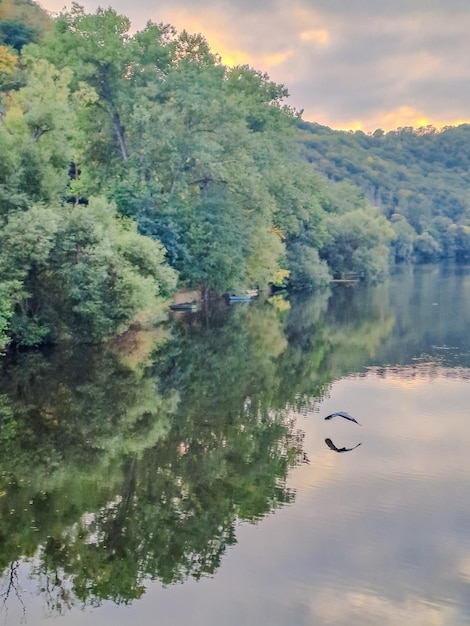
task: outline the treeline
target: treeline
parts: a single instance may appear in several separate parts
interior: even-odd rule
[[[444,128],[440,131],[431,126],[415,129],[408,127],[388,132],[379,129],[373,133],[335,131],[323,126],[299,121],[301,149],[304,158],[312,163],[332,181],[349,180],[359,187],[369,202],[380,209],[394,230],[392,245],[393,257],[398,261],[411,260],[426,261],[443,258],[467,261],[470,257],[470,207],[468,191],[470,183],[470,124]]]
[[[296,136],[299,114],[286,105],[287,90],[269,79],[268,75],[244,65],[228,69],[210,49],[203,36],[179,33],[170,25],[149,22],[144,30],[130,35],[130,21],[110,8],[89,15],[77,4],[53,20],[36,20],[34,29],[25,17],[37,4],[0,3],[0,84],[1,106],[0,141],[0,328],[4,344],[33,345],[76,337],[83,341],[100,342],[122,331],[137,317],[157,318],[175,285],[197,287],[206,295],[288,282],[291,289],[312,289],[350,271],[372,279],[386,272],[389,240],[394,235],[385,218],[350,184],[331,185],[298,155]],[[22,31],[24,38],[12,37]]]

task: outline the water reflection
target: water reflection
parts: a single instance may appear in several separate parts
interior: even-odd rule
[[[302,435],[286,411],[279,411],[269,403],[270,389],[277,383],[276,358],[287,346],[274,310],[259,312],[234,311],[227,320],[224,308],[176,326],[173,335],[154,354],[149,365],[133,364],[112,351],[77,351],[62,353],[20,355],[15,363],[7,364],[1,383],[1,436],[5,452],[1,460],[1,533],[0,564],[4,569],[22,557],[35,557],[32,573],[40,589],[47,590],[47,606],[60,612],[75,604],[98,605],[104,598],[124,604],[143,595],[145,580],[157,579],[166,584],[215,573],[228,546],[235,544],[235,520],[255,520],[293,499],[295,493],[285,485],[289,468],[302,461]],[[5,597],[22,587],[6,587]],[[11,566],[5,580],[11,580]]]
[[[292,480],[298,491],[296,519],[290,523],[304,540],[305,559],[288,574],[291,581],[302,570],[305,588],[296,595],[297,602],[307,606],[314,624],[339,624],[467,623],[470,616],[468,602],[468,584],[463,581],[462,569],[468,563],[470,506],[466,497],[469,487],[467,455],[470,442],[468,419],[468,380],[439,376],[430,377],[416,367],[416,377],[401,379],[398,375],[383,377],[373,372],[340,380],[332,386],[331,397],[324,400],[320,408],[327,410],[332,403],[348,401],[363,408],[363,444],[359,454],[331,455],[331,461],[323,460],[323,466],[329,469],[312,489],[316,476],[301,468]],[[318,437],[320,424],[304,421],[306,430],[305,447],[310,457],[322,455]],[[331,433],[332,424],[322,429],[336,443],[346,441],[343,428]],[[294,541],[285,548],[295,550]],[[337,603],[328,603],[335,596]]]
[[[334,444],[330,438],[326,438],[325,443],[329,449],[338,453],[350,452],[351,451],[363,444],[359,443],[352,447],[344,447],[339,448]]]
[[[214,615],[200,622],[230,624],[222,562],[236,563],[235,543],[245,560],[236,571],[237,584],[263,588],[265,577],[278,580],[265,587],[272,606],[291,583],[285,572],[304,585],[316,602],[306,610],[320,623],[351,623],[352,607],[375,602],[380,616],[391,602],[391,581],[369,574],[380,567],[379,557],[369,558],[382,540],[381,559],[392,558],[396,569],[386,571],[391,580],[404,565],[392,557],[392,549],[421,568],[423,544],[416,548],[402,511],[415,523],[425,523],[416,502],[432,517],[433,506],[452,506],[449,500],[418,497],[428,478],[446,474],[446,494],[463,491],[466,482],[451,484],[451,471],[461,479],[465,424],[462,414],[467,388],[454,395],[426,392],[430,404],[413,394],[417,404],[400,406],[398,390],[423,389],[429,381],[466,382],[469,364],[470,282],[467,274],[424,268],[419,274],[406,271],[389,283],[372,288],[336,288],[309,298],[295,297],[290,308],[264,303],[215,308],[173,321],[165,337],[127,337],[109,350],[68,350],[21,354],[13,361],[5,361],[0,384],[0,566],[4,572],[1,593],[7,609],[25,603],[26,618],[33,593],[37,593],[47,611],[62,614],[76,607],[96,607],[104,603],[127,604],[139,598],[141,607],[157,593],[150,581],[165,585],[186,581],[177,592],[162,591],[158,606],[192,589],[190,581],[212,577],[226,608],[218,614],[213,601]],[[361,442],[349,439],[359,432],[336,420],[326,423],[318,416],[332,413],[339,405],[362,417]],[[294,591],[290,606],[273,623],[307,623],[292,608],[301,595],[304,610],[308,603],[300,585]],[[252,541],[240,521],[254,523],[276,509],[279,513],[260,525],[270,542],[263,552],[259,535]],[[327,598],[344,591],[343,617],[327,614]],[[249,576],[245,567],[254,560],[264,567],[257,580]],[[288,569],[272,562],[273,546],[287,556]],[[453,438],[449,438],[449,414],[458,414]],[[403,546],[393,531],[392,516],[406,542]],[[344,538],[355,538],[357,550],[346,549]],[[457,302],[460,310],[457,330],[452,310]],[[247,620],[231,606],[235,623]],[[150,608],[143,622],[154,622],[155,612]],[[470,511],[461,506],[461,519],[470,520]],[[434,462],[441,457],[449,462],[445,469]],[[405,582],[418,594],[411,575]],[[407,470],[406,489],[398,479]],[[441,421],[430,417],[439,406]],[[279,535],[268,533],[279,524]],[[325,575],[330,585],[319,584]]]

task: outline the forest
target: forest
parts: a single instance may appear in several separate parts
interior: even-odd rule
[[[272,81],[265,72],[246,66],[226,67],[201,34],[178,32],[169,24],[148,22],[144,29],[133,33],[129,19],[108,7],[89,15],[79,4],[53,18],[30,0],[0,1],[0,346],[33,346],[76,340],[82,343],[102,343],[124,331],[131,325],[161,321],[175,289],[197,288],[205,298],[252,288],[287,287],[291,292],[313,290],[335,279],[354,276],[370,281],[383,277],[392,261],[426,260],[441,257],[465,258],[470,251],[470,216],[466,199],[465,140],[468,127],[438,131],[402,129],[393,133],[343,133],[303,121],[301,113],[288,105],[288,88]]]
[[[464,124],[457,127],[446,127],[439,131],[432,126],[415,129],[407,127],[388,132],[378,129],[374,133],[334,131],[328,128],[301,120],[298,125],[303,156],[331,181],[349,180],[362,191],[364,197],[386,217],[395,232],[391,242],[392,261],[431,261],[439,259],[468,260],[470,256],[470,209],[468,191],[470,180],[470,125]]]

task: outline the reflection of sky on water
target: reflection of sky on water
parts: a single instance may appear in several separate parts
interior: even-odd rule
[[[256,525],[242,524],[237,528],[238,545],[229,550],[214,578],[163,588],[151,582],[142,600],[126,608],[105,604],[91,615],[94,624],[112,624],[217,625],[261,624],[280,625],[427,625],[461,624],[470,622],[470,480],[467,460],[470,447],[469,381],[444,376],[401,378],[398,374],[382,377],[373,372],[367,376],[342,379],[333,384],[329,395],[315,412],[299,418],[299,426],[306,431],[305,448],[311,462],[294,470],[290,483],[298,490],[295,504],[277,511]],[[341,419],[325,422],[322,417],[336,410],[347,410],[362,423],[361,427]],[[90,613],[70,612],[62,623],[70,625],[90,623]],[[348,454],[336,454],[324,444],[328,436],[339,446],[363,445]],[[48,622],[33,617],[29,608],[28,624],[43,624]]]
[[[191,594],[201,618],[191,623],[252,624],[260,623],[283,624],[460,624],[470,619],[470,607],[467,600],[470,569],[470,508],[466,462],[470,439],[470,426],[467,415],[469,388],[467,382],[444,379],[422,379],[411,386],[407,381],[373,377],[341,380],[335,384],[320,411],[299,420],[306,433],[305,447],[311,462],[300,467],[293,475],[292,484],[299,490],[295,505],[279,511],[256,527],[239,528],[239,545],[231,551],[214,581],[206,582]],[[322,417],[335,410],[347,410],[364,424],[362,428],[346,422],[324,422]],[[362,439],[363,446],[347,455],[337,455],[325,446],[324,440],[328,435],[338,444],[353,445]],[[159,595],[159,602],[173,606],[176,599]],[[173,589],[173,594],[185,597],[183,590]]]
[[[205,613],[206,622],[228,624],[261,622],[279,624],[461,624],[470,614],[466,597],[470,557],[470,508],[465,460],[470,441],[470,427],[467,417],[469,383],[444,379],[425,381],[411,387],[398,381],[372,378],[337,381],[319,412],[300,419],[306,431],[305,447],[311,462],[295,471],[292,481],[298,492],[296,503],[262,522],[258,528],[241,528],[239,534],[239,544],[228,557],[215,582],[222,587],[225,609],[217,610],[217,621],[211,611]],[[362,428],[346,422],[323,422],[323,416],[337,409],[349,411],[365,424]],[[363,445],[349,455],[337,455],[326,448],[323,439],[328,436],[340,444],[350,445],[362,440]]]
[[[296,507],[303,507],[306,517],[315,506],[308,525],[310,535],[305,548],[310,563],[325,563],[330,584],[323,582],[321,576],[312,575],[311,609],[319,623],[346,624],[357,618],[357,623],[457,623],[469,614],[466,582],[461,570],[466,568],[470,554],[470,510],[466,461],[470,440],[468,417],[469,386],[466,381],[422,378],[414,381],[373,377],[340,381],[333,386],[330,397],[322,407],[322,414],[343,406],[364,423],[361,435],[363,446],[347,457],[334,455],[335,465],[327,484],[316,490],[308,486],[308,468],[303,468],[297,473],[303,475]],[[307,425],[306,445],[313,460],[320,443],[316,427]],[[348,440],[359,436],[351,427],[338,424],[336,438],[340,437],[339,428]],[[329,605],[324,599],[338,598]]]
[[[35,597],[37,581],[28,580],[29,566],[21,566],[21,584],[28,602],[27,623],[41,625],[127,624],[175,626],[229,626],[268,624],[272,626],[457,625],[470,623],[470,513],[468,455],[470,447],[470,368],[470,334],[470,283],[468,270],[449,274],[442,268],[417,268],[413,273],[372,290],[354,291],[354,298],[335,298],[328,315],[337,317],[338,345],[345,336],[353,336],[362,312],[382,330],[381,321],[390,315],[392,331],[373,338],[365,360],[362,355],[374,325],[367,326],[345,350],[335,352],[339,371],[360,373],[333,383],[326,398],[311,412],[298,417],[298,426],[306,433],[304,445],[309,461],[293,471],[289,483],[297,492],[295,502],[276,511],[256,524],[238,524],[236,531],[238,543],[226,552],[214,577],[163,588],[158,582],[148,584],[144,598],[126,607],[107,602],[95,609],[66,611],[63,618],[45,618],[43,597]],[[363,426],[338,418],[325,422],[323,417],[339,409],[354,415]],[[7,625],[21,623],[21,607],[10,601]],[[305,325],[295,324],[298,342],[305,334],[312,311],[304,306]],[[360,446],[344,455],[333,452],[324,442],[328,437],[338,448]]]

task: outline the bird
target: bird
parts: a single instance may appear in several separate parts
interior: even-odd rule
[[[324,418],[325,420],[329,420],[337,416],[338,416],[342,417],[359,425],[361,425],[358,421],[346,412],[341,411],[337,412],[336,412],[329,415]]]
[[[341,447],[343,448],[337,448],[331,439],[327,438],[326,440],[325,438],[325,442],[330,449],[336,452],[341,453],[351,451],[361,445],[361,443],[359,443],[355,446],[351,448]]]

